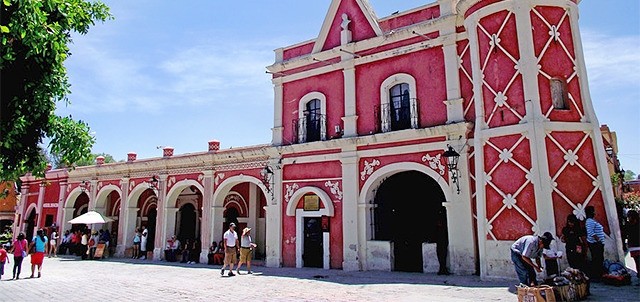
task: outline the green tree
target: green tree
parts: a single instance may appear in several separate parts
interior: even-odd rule
[[[104,153],[99,153],[97,154],[91,154],[89,158],[84,159],[74,164],[74,166],[78,166],[78,167],[82,166],[86,166],[95,165],[96,163],[96,158],[99,156],[103,156],[105,159],[104,163],[112,163],[116,162],[112,155]]]
[[[112,18],[106,5],[102,3],[82,0],[2,0],[0,14],[0,71],[1,83],[0,114],[0,180],[9,180],[16,179],[27,172],[41,176],[44,172],[47,164],[41,144],[44,138],[48,138],[51,153],[59,154],[61,162],[68,166],[90,156],[91,148],[95,140],[85,122],[55,115],[55,109],[58,102],[69,103],[67,96],[70,92],[70,86],[64,62],[71,53],[67,44],[72,43],[71,32],[86,34],[91,26],[97,21],[104,21]]]
[[[630,170],[625,170],[624,180],[626,181],[635,180],[636,174],[636,173]]]

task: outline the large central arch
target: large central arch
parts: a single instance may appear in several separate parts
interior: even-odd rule
[[[402,162],[387,165],[375,171],[365,182],[361,190],[360,196],[358,201],[360,210],[358,216],[359,225],[358,229],[359,236],[358,240],[361,247],[359,256],[362,261],[362,267],[366,270],[393,270],[394,266],[393,259],[393,250],[392,243],[387,241],[378,241],[374,240],[374,233],[372,229],[372,217],[371,212],[374,208],[374,201],[378,190],[381,186],[388,178],[403,172],[418,172],[432,179],[444,196],[443,201],[452,201],[452,190],[445,178],[432,169],[425,165],[413,162]],[[386,255],[380,258],[379,255]]]

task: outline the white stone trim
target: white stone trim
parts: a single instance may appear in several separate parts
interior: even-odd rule
[[[389,90],[396,85],[405,83],[409,85],[410,91],[410,115],[411,128],[415,129],[419,127],[418,125],[417,106],[417,87],[415,78],[409,74],[403,73],[398,73],[389,77],[383,81],[380,87],[380,102],[381,106],[380,108],[381,120],[376,122],[381,122],[383,127],[381,131],[386,132],[391,131],[390,127],[391,123],[391,116],[390,112],[381,112],[385,107],[390,111],[390,94]]]
[[[320,218],[323,216],[328,216],[326,209],[322,209],[319,211],[310,212],[306,212],[302,209],[297,209],[295,214],[296,218],[296,268],[302,268],[304,264],[302,257],[303,253],[304,241],[304,225],[303,227],[305,217],[315,217]],[[323,232],[323,269],[330,269],[330,232]]]
[[[298,122],[305,118],[304,112],[306,111],[306,107],[307,103],[313,100],[318,99],[320,102],[320,114],[326,118],[321,120],[320,131],[320,140],[325,141],[327,132],[326,127],[327,103],[326,96],[320,92],[315,91],[306,94],[301,98],[299,102],[298,113]],[[298,142],[307,142],[306,131],[303,124],[299,122],[298,127]]]
[[[312,53],[317,53],[321,52],[333,24],[334,19],[336,18],[338,9],[342,1],[343,0],[333,0],[330,5],[328,12],[325,18],[318,37],[315,42]],[[371,9],[368,0],[356,0],[356,2],[360,8],[365,17],[377,36],[382,36],[382,31],[377,21],[377,18]]]
[[[317,187],[311,186],[305,186],[295,191],[291,196],[290,201],[287,205],[285,214],[288,216],[296,216],[297,214],[296,209],[300,199],[306,194],[311,193],[317,195],[320,199],[324,206],[324,209],[320,209],[320,211],[326,211],[325,216],[333,217],[335,212],[331,197],[323,190]],[[314,211],[313,213],[318,213],[318,211]]]
[[[68,194],[65,202],[64,205],[65,208],[74,208],[76,199],[83,193],[80,187],[77,187],[74,189]]]
[[[176,182],[171,188],[167,194],[164,205],[167,208],[174,207],[177,199],[184,189],[188,188],[193,185],[202,193],[204,192],[204,187],[198,181],[190,179],[186,179]],[[196,205],[196,210],[199,211],[198,207]],[[168,206],[172,204],[174,206]]]
[[[102,187],[98,192],[96,196],[96,208],[102,208],[106,207],[106,203],[107,201],[106,199],[111,192],[114,191],[118,192],[119,196],[122,196],[122,192],[120,187],[112,184],[109,184],[109,185]]]

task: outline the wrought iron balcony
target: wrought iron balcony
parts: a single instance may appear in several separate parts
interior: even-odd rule
[[[293,135],[292,142],[297,143],[302,143],[318,141],[323,141],[327,139],[326,125],[327,121],[326,116],[326,115],[318,114],[310,116],[306,116],[302,118],[292,120],[293,128]]]

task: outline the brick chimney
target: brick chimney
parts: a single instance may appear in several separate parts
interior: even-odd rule
[[[208,142],[208,152],[215,152],[219,151],[220,147],[220,142],[217,140],[212,140]]]
[[[164,147],[163,150],[163,157],[167,158],[168,157],[172,157],[174,154],[174,148],[172,147]]]
[[[137,157],[137,153],[133,152],[129,152],[127,157],[127,162],[132,162],[136,161]]]
[[[103,165],[105,161],[105,160],[104,156],[100,156],[96,157],[96,164],[99,165]]]

